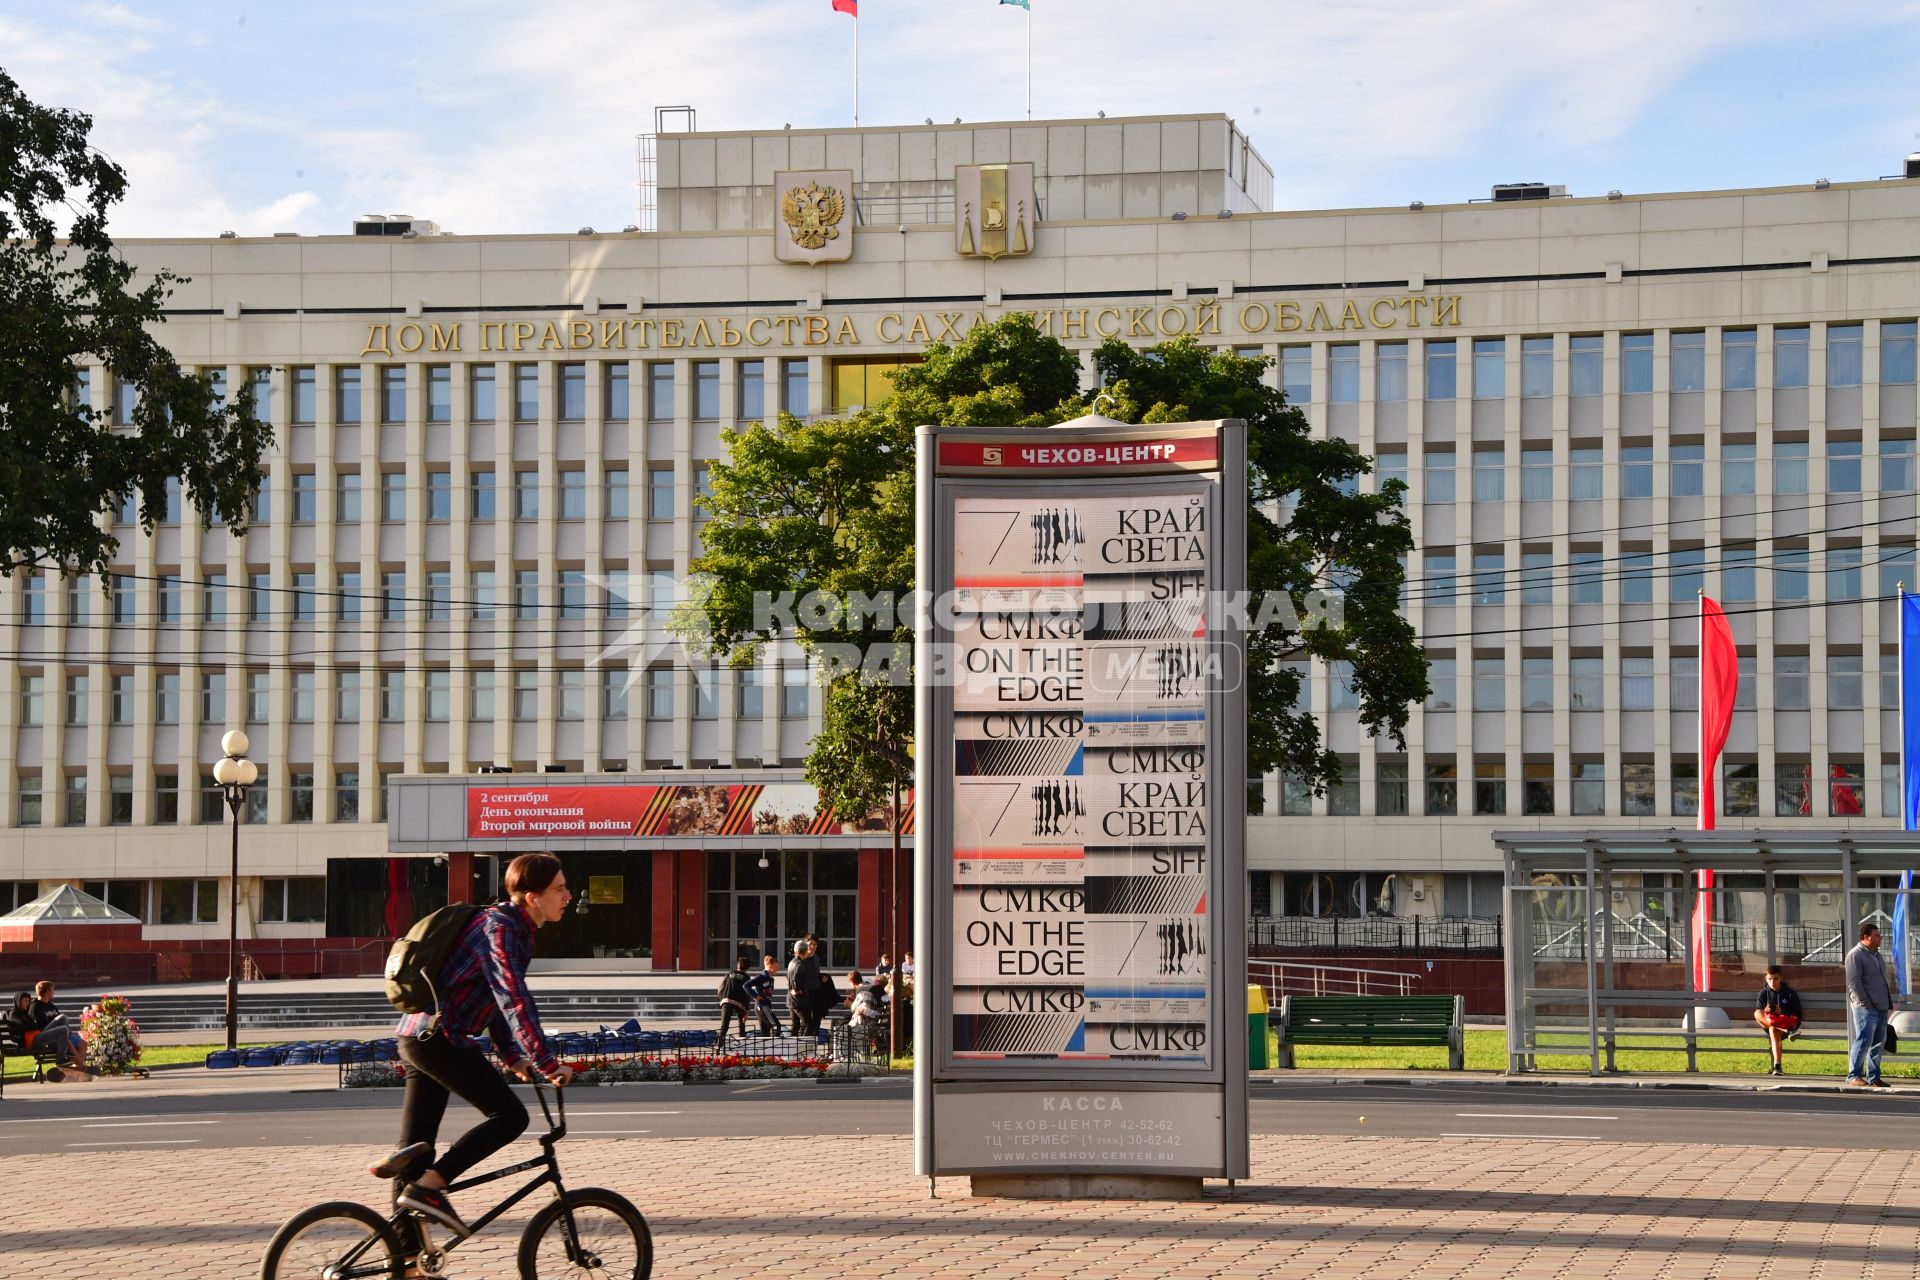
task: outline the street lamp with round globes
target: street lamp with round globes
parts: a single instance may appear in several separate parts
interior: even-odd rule
[[[238,729],[226,733],[220,742],[223,755],[213,766],[213,779],[221,788],[231,814],[231,858],[229,888],[229,938],[225,1017],[226,1047],[234,1050],[237,1040],[238,920],[239,827],[248,788],[257,781],[258,766],[246,756],[250,743],[247,735]]]

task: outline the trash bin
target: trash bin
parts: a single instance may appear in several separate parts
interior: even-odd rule
[[[1269,1011],[1264,989],[1258,985],[1249,985],[1247,989],[1249,1064],[1249,1070],[1267,1069],[1271,1066],[1268,1035],[1269,1025]]]

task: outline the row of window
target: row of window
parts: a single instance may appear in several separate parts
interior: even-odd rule
[[[1823,454],[1815,454],[1806,440],[1773,441],[1766,486],[1759,486],[1758,447],[1753,441],[1724,442],[1719,449],[1719,493],[1723,496],[1808,495],[1814,469],[1824,460],[1826,493],[1909,493],[1915,489],[1915,440],[1888,436],[1878,442],[1878,482],[1868,483],[1862,441],[1829,438]],[[1704,497],[1707,475],[1706,446],[1701,443],[1676,442],[1668,445],[1663,466],[1656,467],[1652,444],[1622,444],[1617,456],[1618,498],[1649,499],[1659,496],[1658,476],[1666,475],[1665,497]],[[1523,503],[1607,499],[1605,452],[1598,443],[1575,443],[1566,451],[1566,493],[1556,496],[1554,450],[1547,445],[1519,450],[1519,497]],[[1473,503],[1496,504],[1507,501],[1509,454],[1498,444],[1474,448],[1467,457]],[[1444,505],[1458,502],[1459,452],[1449,444],[1419,452],[1425,504]],[[1408,479],[1409,453],[1402,449],[1381,449],[1375,459],[1376,484]]]
[[[776,361],[739,361],[735,368],[735,415],[742,420],[761,420],[770,409],[768,378],[780,379],[780,409],[805,416],[808,398],[808,362],[804,358]],[[337,365],[325,370],[336,425],[357,425],[363,423],[363,377],[360,365]],[[671,420],[675,415],[676,399],[673,361],[639,363],[646,395],[645,416],[651,420]],[[374,393],[378,423],[405,423],[408,365],[379,365]],[[290,421],[298,426],[316,423],[324,371],[314,366],[296,366],[289,369]],[[466,364],[468,421],[495,422],[499,406],[496,365]],[[585,419],[587,400],[587,365],[576,361],[557,365],[556,417],[564,422]],[[691,416],[697,419],[719,419],[721,387],[719,360],[691,362]],[[630,365],[624,361],[601,364],[601,413],[610,422],[630,419]],[[425,420],[436,424],[453,421],[454,376],[451,364],[424,366]],[[515,364],[511,371],[510,399],[511,421],[530,422],[539,420],[539,365]],[[247,390],[257,417],[272,421],[272,371],[265,366],[248,369]],[[129,379],[114,378],[112,411],[115,424],[132,425],[138,401],[138,386]],[[74,392],[77,401],[90,402],[91,370],[82,370]],[[226,370],[216,367],[207,371],[224,403]]]
[[[243,617],[249,622],[314,621],[325,611],[341,621],[356,622],[376,614],[382,621],[402,621],[415,615],[438,621],[467,616],[474,620],[603,617],[620,620],[642,612],[663,620],[682,597],[674,573],[658,568],[637,575],[619,567],[591,577],[582,569],[561,569],[558,584],[548,587],[537,570],[515,570],[505,590],[495,569],[470,570],[464,595],[456,597],[450,570],[430,568],[425,575],[424,594],[415,594],[404,570],[381,571],[377,590],[369,590],[360,570],[338,572],[332,591],[322,591],[315,571],[294,569],[288,587],[276,588],[268,571],[247,574],[243,614],[237,610],[227,573],[213,572],[196,581],[201,593],[200,620],[218,624]],[[139,577],[112,573],[107,580],[107,618],[116,625],[138,621]],[[185,577],[164,572],[154,578],[155,619],[163,624],[183,622]],[[37,574],[21,577],[18,596],[20,623],[33,627],[47,624],[47,578]],[[68,577],[65,584],[68,626],[90,626],[93,599],[100,589],[90,577]]]
[[[1865,710],[1864,691],[1869,676],[1862,653],[1828,652],[1824,673],[1812,670],[1809,655],[1775,652],[1772,657],[1772,709],[1779,711],[1812,711],[1814,681],[1824,674],[1827,710]],[[1605,710],[1607,675],[1604,658],[1593,656],[1570,657],[1565,679],[1556,679],[1553,657],[1520,657],[1517,710],[1548,713],[1562,707],[1577,713]],[[1470,697],[1464,704],[1460,696],[1461,662],[1451,655],[1429,655],[1427,710],[1497,712],[1508,710],[1507,661],[1503,656],[1473,657],[1469,667]],[[1618,659],[1619,710],[1655,711],[1656,660],[1648,655],[1623,655]],[[1664,663],[1673,712],[1697,710],[1698,658],[1692,655],[1672,655]],[[1898,654],[1890,650],[1880,656],[1878,700],[1870,709],[1898,707]],[[1333,710],[1358,710],[1359,700],[1351,684],[1348,664],[1335,662],[1330,678],[1330,703]],[[1756,709],[1755,674],[1744,669],[1737,685],[1735,709]],[[1744,666],[1752,667],[1752,653],[1747,653]]]
[[[1683,548],[1668,551],[1630,550],[1612,557],[1592,548],[1576,548],[1563,557],[1544,549],[1521,549],[1517,570],[1510,567],[1506,549],[1472,550],[1469,559],[1450,546],[1421,552],[1422,574],[1408,576],[1402,604],[1448,607],[1463,599],[1477,606],[1503,606],[1512,594],[1524,605],[1552,605],[1564,587],[1572,604],[1605,604],[1607,583],[1618,582],[1620,603],[1649,604],[1660,598],[1675,604],[1693,604],[1703,590],[1723,603],[1756,603],[1759,573],[1769,573],[1771,602],[1811,602],[1814,582],[1824,580],[1823,601],[1834,604],[1893,597],[1901,586],[1917,583],[1915,545],[1893,543],[1813,549],[1776,539],[1764,554],[1756,543]]]
[[[221,881],[213,879],[161,879],[119,879],[82,882],[83,891],[149,924],[162,925],[218,923]],[[261,882],[260,920],[269,923],[314,923],[325,921],[326,877],[266,877]]]
[[[606,468],[602,478],[602,517],[611,520],[639,519],[672,520],[680,513],[674,468],[665,466],[645,469],[645,510],[636,509],[629,468]],[[493,469],[470,471],[462,515],[472,521],[494,521],[507,509],[500,492],[504,486]],[[332,523],[352,526],[361,523],[370,496],[367,480],[359,471],[338,472],[333,485]],[[404,470],[378,472],[378,521],[403,524],[408,518],[409,477]],[[582,467],[563,467],[557,471],[557,518],[577,521],[587,517],[587,471]],[[537,468],[511,471],[511,519],[534,520],[542,518],[542,474]],[[298,471],[290,477],[291,520],[295,525],[320,522],[320,479],[313,471]],[[441,523],[455,518],[455,493],[450,470],[429,470],[425,473],[424,512],[427,520]],[[185,511],[180,481],[169,478],[156,504],[159,525],[180,525]],[[250,519],[255,528],[267,525],[271,516],[271,489],[264,469]],[[115,523],[131,526],[140,519],[140,496],[131,492],[120,498]],[[694,495],[702,498],[711,495],[711,464],[695,463],[692,474]]]
[[[1464,344],[1451,340],[1425,342],[1419,369],[1414,367],[1408,343],[1374,343],[1376,402],[1404,402],[1411,386],[1429,400],[1453,400],[1460,394],[1460,362],[1469,361],[1469,394],[1474,400],[1499,399],[1507,396],[1507,337],[1490,337]],[[1669,391],[1685,393],[1707,389],[1707,333],[1696,331],[1668,334]],[[1864,325],[1836,324],[1827,326],[1826,387],[1861,386],[1863,377]],[[1756,389],[1758,332],[1751,328],[1721,331],[1719,389],[1733,391]],[[1880,327],[1880,385],[1914,384],[1916,368],[1916,323],[1884,322]],[[1797,326],[1773,329],[1773,388],[1808,387],[1810,328]],[[1604,346],[1602,334],[1572,335],[1568,355],[1568,393],[1574,397],[1599,396],[1604,392]],[[1617,390],[1626,396],[1654,391],[1655,335],[1651,333],[1621,334]],[[1553,337],[1520,338],[1520,393],[1523,398],[1547,398],[1555,395]],[[1328,346],[1327,399],[1329,403],[1356,403],[1361,399],[1361,350],[1358,342]],[[1312,399],[1311,346],[1290,346],[1279,350],[1280,382],[1290,402],[1303,405]]]
[[[645,719],[666,721],[675,717],[675,670],[668,666],[647,667],[636,679],[626,666],[604,666],[598,677],[601,718],[626,719],[634,696],[640,697]],[[376,673],[379,719],[383,722],[404,722],[409,687],[422,686],[427,722],[451,721],[455,695],[454,672],[444,668],[415,673],[389,667]],[[734,679],[736,718],[761,719],[768,710],[769,673],[757,667],[736,671],[690,670],[693,718],[719,718],[724,684]],[[492,669],[460,672],[469,722],[494,721],[503,687]],[[509,718],[517,723],[538,720],[541,671],[524,668],[512,670],[504,689]],[[584,720],[587,712],[591,673],[579,668],[554,672],[557,719]],[[333,722],[353,724],[361,721],[363,696],[369,691],[359,670],[331,672]],[[805,667],[780,668],[778,710],[781,718],[804,719],[809,715],[812,685]],[[293,723],[315,722],[323,673],[307,670],[289,673],[289,720]],[[202,672],[199,690],[199,724],[228,724],[230,682],[225,672]],[[47,675],[35,672],[19,675],[19,725],[32,728],[46,724]],[[246,672],[242,720],[247,727],[270,724],[271,692],[267,671]],[[154,679],[154,723],[180,724],[183,692],[180,672],[159,672]],[[67,674],[64,679],[64,724],[81,728],[90,723],[92,683],[88,674]],[[116,673],[107,676],[107,722],[114,726],[135,724],[133,675]]]
[[[1461,816],[1463,782],[1472,816],[1511,816],[1509,781],[1517,781],[1520,816],[1606,816],[1609,782],[1601,759],[1573,759],[1571,777],[1557,777],[1552,760],[1524,761],[1518,780],[1510,779],[1505,760],[1474,761],[1471,778],[1463,779],[1455,756],[1426,760],[1420,779],[1425,816]],[[1809,760],[1783,757],[1776,760],[1769,799],[1756,762],[1723,761],[1721,783],[1724,817],[1754,818],[1766,811],[1777,817],[1833,816],[1858,817],[1867,815],[1865,765],[1858,759],[1831,762],[1825,784],[1817,786]],[[1657,806],[1660,779],[1652,762],[1622,762],[1618,779],[1619,816],[1662,816]],[[1375,766],[1375,816],[1407,816],[1413,779],[1405,761],[1380,760]],[[1698,762],[1675,758],[1668,778],[1668,816],[1697,816],[1699,804]],[[1350,756],[1343,764],[1343,778],[1326,789],[1327,813],[1337,816],[1361,816],[1359,762]],[[1313,812],[1313,797],[1306,783],[1283,772],[1280,776],[1279,811],[1282,816],[1307,816]],[[1897,817],[1900,791],[1899,763],[1891,760],[1880,765],[1880,817]]]
[[[88,777],[86,770],[72,770],[60,775],[59,810],[64,826],[83,826],[87,823]],[[42,774],[23,772],[18,776],[16,826],[30,828],[46,824]],[[181,821],[182,795],[178,773],[156,772],[154,782],[152,825],[176,825]],[[350,823],[360,822],[360,775],[356,769],[335,771],[331,822]],[[105,818],[108,826],[129,826],[134,822],[134,780],[131,774],[109,774]],[[315,774],[310,771],[289,771],[289,820],[296,823],[315,822]],[[225,822],[229,815],[224,791],[208,773],[200,778],[194,821],[205,825]],[[247,792],[240,815],[247,824],[267,822],[269,784],[264,771]],[[389,773],[380,773],[380,812],[371,816],[377,820],[385,816]]]

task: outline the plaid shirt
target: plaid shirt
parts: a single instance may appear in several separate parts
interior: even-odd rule
[[[470,922],[449,955],[438,982],[441,996],[441,1032],[458,1043],[471,1043],[484,1032],[501,1058],[511,1067],[529,1059],[542,1073],[551,1074],[559,1065],[544,1036],[524,975],[531,956],[534,928],[524,909],[508,904],[484,909]],[[432,1014],[421,1013],[404,1015],[395,1031],[398,1036],[415,1038],[431,1032]]]

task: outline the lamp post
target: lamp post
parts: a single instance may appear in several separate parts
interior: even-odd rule
[[[220,744],[224,755],[213,765],[214,780],[221,788],[231,814],[231,859],[229,885],[229,936],[225,1012],[226,1047],[231,1050],[236,1047],[237,1033],[239,828],[241,815],[248,789],[257,780],[257,765],[245,756],[250,744],[244,731],[234,730],[224,734]]]

